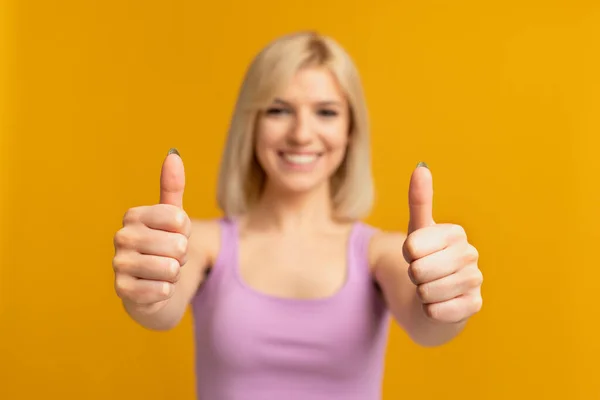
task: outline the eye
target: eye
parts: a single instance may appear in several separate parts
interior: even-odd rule
[[[289,110],[285,108],[281,107],[271,107],[266,110],[266,114],[269,115],[273,115],[275,116],[284,114],[289,112]]]
[[[338,113],[336,110],[328,109],[322,109],[318,111],[318,113],[319,115],[325,117],[334,117],[338,115]]]

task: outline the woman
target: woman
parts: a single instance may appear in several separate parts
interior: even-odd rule
[[[419,344],[432,347],[447,342],[462,330],[468,318],[480,309],[482,276],[477,266],[478,254],[459,225],[434,223],[432,219],[432,183],[429,169],[421,163],[412,174],[409,189],[410,222],[407,234],[383,232],[360,221],[370,210],[373,201],[367,111],[358,73],[346,52],[330,38],[304,32],[279,38],[264,49],[250,66],[237,102],[225,148],[218,185],[218,200],[225,216],[217,220],[191,220],[183,210],[182,200],[185,181],[182,161],[176,149],[169,152],[162,167],[160,204],[133,208],[126,213],[123,227],[115,234],[115,286],[127,312],[138,323],[150,329],[165,330],[176,326],[190,303],[193,310],[196,344],[197,392],[200,399],[328,399],[380,399],[384,353],[390,316]]]

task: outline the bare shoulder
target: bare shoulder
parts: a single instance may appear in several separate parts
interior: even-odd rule
[[[380,265],[389,263],[392,260],[403,260],[402,249],[407,236],[405,233],[397,231],[390,231],[378,230],[373,236],[369,249],[369,263],[373,272]]]
[[[191,223],[192,225],[188,251],[198,257],[203,258],[203,264],[207,267],[213,263],[218,253],[220,245],[220,238],[221,232],[219,219],[191,219]]]

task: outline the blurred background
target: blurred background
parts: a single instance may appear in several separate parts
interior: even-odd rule
[[[178,328],[164,334],[144,330],[126,316],[113,290],[113,237],[128,207],[158,202],[160,166],[170,147],[178,147],[186,165],[187,186],[183,205],[194,219],[220,216],[215,200],[217,170],[229,120],[245,69],[258,50],[274,38],[296,30],[315,29],[337,39],[352,55],[362,75],[372,119],[373,164],[378,200],[368,222],[386,229],[407,229],[407,193],[410,174],[418,161],[427,161],[434,175],[436,221],[461,223],[480,252],[480,266],[484,273],[484,307],[460,337],[442,348],[418,348],[396,327],[391,328],[383,399],[600,399],[599,261],[600,89],[600,1],[466,1],[342,0],[290,2],[269,1],[145,1],[3,0],[0,12],[0,234],[0,399],[194,399],[192,324],[189,313]]]

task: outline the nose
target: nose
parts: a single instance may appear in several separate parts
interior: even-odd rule
[[[288,141],[293,145],[300,146],[308,144],[312,141],[314,134],[312,125],[310,120],[310,116],[308,112],[298,112],[295,119],[293,124],[290,129],[288,136]]]

